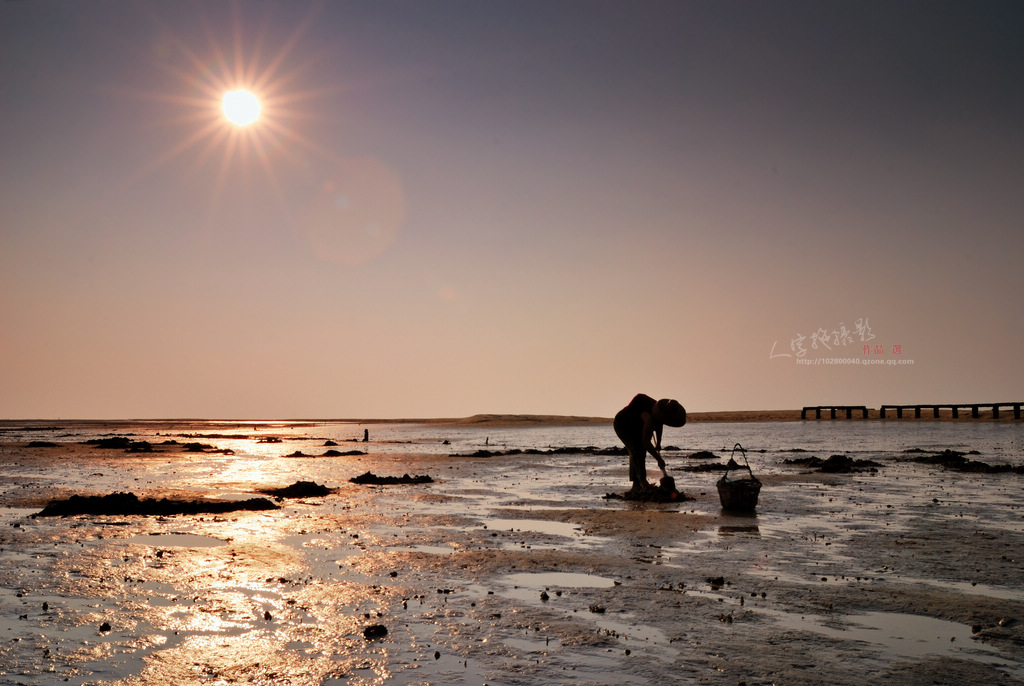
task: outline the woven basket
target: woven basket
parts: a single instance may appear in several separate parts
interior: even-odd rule
[[[759,494],[762,484],[753,474],[746,459],[746,452],[738,442],[733,449],[733,456],[738,448],[741,452],[744,460],[744,465],[739,465],[731,456],[725,473],[717,483],[722,509],[735,512],[752,512],[756,508]],[[739,478],[730,478],[729,471],[741,471],[745,469],[747,474]]]

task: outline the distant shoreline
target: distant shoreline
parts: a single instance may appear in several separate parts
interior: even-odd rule
[[[406,424],[424,424],[469,427],[508,428],[521,428],[533,426],[575,426],[612,423],[612,418],[573,415],[508,414],[493,413],[459,418],[358,418],[251,420],[186,418],[166,419],[0,419],[0,433],[18,430],[41,430],[79,425],[133,426],[144,425],[184,431],[190,425],[218,424],[225,429],[238,428],[271,430],[283,427],[315,426],[330,423],[361,425]],[[783,410],[749,410],[706,412],[690,412],[687,416],[688,423],[808,422],[813,423],[878,421],[919,423],[924,422],[1015,422],[1011,412],[1005,412],[997,419],[993,419],[990,412],[984,412],[977,418],[972,418],[969,412],[960,412],[960,416],[954,419],[950,410],[942,410],[938,418],[933,417],[930,411],[915,419],[912,412],[904,412],[904,418],[896,418],[892,412],[884,419],[880,418],[878,409],[869,409],[866,420],[858,410],[848,419],[843,411],[837,411],[835,419],[830,418],[828,410],[822,411],[822,419],[815,419],[813,412],[808,412],[808,419],[801,420],[801,409]]]

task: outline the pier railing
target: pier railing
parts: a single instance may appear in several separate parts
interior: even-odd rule
[[[980,418],[982,408],[990,409],[992,418],[998,420],[1001,416],[1001,408],[1012,408],[1013,418],[1017,420],[1021,419],[1021,410],[1024,402],[1007,402],[1003,403],[970,403],[948,404],[893,404],[881,405],[878,416],[881,420],[891,417],[890,412],[895,411],[896,419],[902,419],[905,411],[913,410],[915,418],[922,418],[922,410],[930,410],[934,419],[940,417],[940,410],[950,410],[952,418],[959,419],[961,410],[970,410],[971,418]],[[856,411],[862,418],[867,419],[869,411],[867,406],[835,405],[829,406],[804,406],[801,411],[801,419],[807,419],[809,411],[814,411],[814,419],[822,419],[822,411],[828,411],[830,419],[837,419],[837,412],[844,412],[847,419],[851,419]]]
[[[862,418],[868,418],[868,408],[865,406],[851,406],[841,405],[839,406],[807,406],[802,408],[801,413],[801,419],[807,419],[807,412],[811,410],[815,411],[815,419],[821,419],[821,410],[830,410],[830,419],[836,419],[836,411],[845,411],[846,417],[848,419],[852,418],[853,411],[862,412]]]
[[[951,410],[952,418],[959,418],[959,411],[970,409],[972,418],[979,418],[981,408],[991,408],[992,418],[996,419],[1000,418],[1000,408],[1012,408],[1014,419],[1020,419],[1022,403],[1017,402],[1003,403],[930,404],[916,405],[881,405],[879,412],[879,417],[884,419],[888,410],[896,410],[896,418],[902,418],[904,410],[914,410],[914,418],[921,418],[923,409],[931,409],[934,418],[938,418],[940,410],[945,409]]]

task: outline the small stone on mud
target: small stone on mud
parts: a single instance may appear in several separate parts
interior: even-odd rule
[[[549,596],[547,592],[542,591],[540,595],[540,600],[545,601],[549,600]]]
[[[99,631],[102,633],[110,632],[111,630],[111,625],[107,622],[103,622],[99,628]]]
[[[272,620],[272,616],[270,612],[269,611],[265,611],[264,616],[264,620],[266,621],[270,621]]]
[[[434,655],[434,659],[437,660],[440,658],[440,653],[439,651],[435,651]]]
[[[589,606],[589,611],[593,613],[605,613],[605,608],[601,605],[595,604]]]

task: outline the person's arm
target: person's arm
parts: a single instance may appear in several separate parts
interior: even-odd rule
[[[643,414],[644,424],[643,436],[645,448],[655,458],[662,472],[663,476],[667,476],[666,464],[660,454],[661,443],[662,425],[654,420],[653,416],[646,412]],[[655,443],[652,439],[657,439]]]

